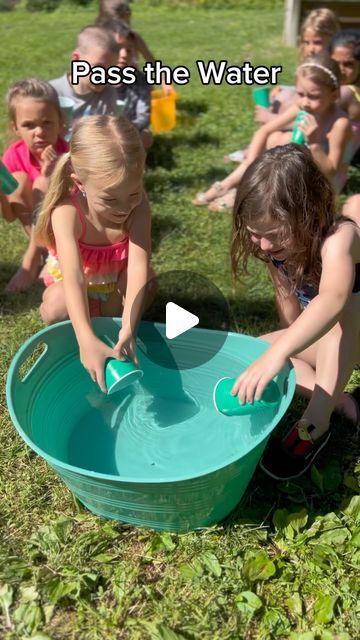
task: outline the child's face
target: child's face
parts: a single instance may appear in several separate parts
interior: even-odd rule
[[[119,185],[110,189],[104,188],[102,178],[96,179],[92,178],[83,183],[87,199],[89,209],[97,216],[109,222],[123,224],[136,207],[140,204],[143,196],[143,173],[139,174],[139,170],[132,170],[128,175],[124,181]]]
[[[35,157],[40,158],[45,148],[50,145],[55,146],[60,133],[61,123],[61,119],[58,111],[55,105],[28,97],[20,99],[15,105],[16,117],[13,127],[15,132],[25,143],[31,152]]]
[[[256,245],[265,253],[279,260],[284,260],[288,255],[288,250],[279,244],[279,230],[273,221],[259,223],[256,227],[251,227],[247,226],[251,241]]]
[[[330,37],[307,28],[304,32],[302,42],[302,48],[303,56],[315,55],[324,51],[330,41]]]
[[[297,95],[297,105],[300,109],[316,116],[318,116],[326,112],[330,106],[334,104],[339,94],[339,89],[332,89],[324,85],[318,84],[308,78],[298,74],[296,85]]]
[[[119,45],[119,55],[117,63],[120,68],[123,68],[130,65],[133,60],[134,54],[134,47],[131,39],[127,39],[115,34],[116,41]]]
[[[84,54],[77,51],[73,52],[72,56],[72,60],[84,60],[89,63],[91,67],[100,66],[106,69],[117,64],[118,54],[106,51],[100,48],[94,48],[90,53]],[[96,85],[91,83],[90,76],[79,78],[79,85],[78,85],[83,93],[88,92],[101,93],[105,89],[107,85]]]
[[[360,61],[357,61],[354,57],[353,48],[351,47],[340,46],[335,48],[331,56],[339,65],[341,74],[341,84],[350,84],[356,81],[360,74]]]

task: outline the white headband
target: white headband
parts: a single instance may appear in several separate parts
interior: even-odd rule
[[[302,64],[297,68],[300,69],[306,67],[315,67],[320,69],[329,75],[333,82],[335,86],[335,88],[338,88],[339,84],[339,83],[334,73],[323,65],[316,63],[310,62],[306,63],[306,62]]]

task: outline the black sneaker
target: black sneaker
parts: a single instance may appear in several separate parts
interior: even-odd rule
[[[282,440],[272,438],[260,462],[261,469],[269,476],[277,480],[288,480],[300,477],[312,464],[316,457],[328,442],[331,436],[331,430],[326,431],[321,437],[316,440],[312,440],[311,432],[316,428],[305,419],[300,419],[288,432]]]

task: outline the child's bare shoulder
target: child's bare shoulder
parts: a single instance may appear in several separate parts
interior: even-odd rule
[[[354,250],[358,250],[357,247],[360,247],[360,229],[354,221],[344,218],[338,218],[334,223],[324,241],[322,248],[322,256],[337,255],[344,253],[352,252]]]
[[[65,199],[55,207],[51,215],[52,226],[60,227],[64,226],[71,230],[75,231],[76,235],[80,237],[81,231],[81,224],[80,220],[79,215],[75,206],[70,199]]]

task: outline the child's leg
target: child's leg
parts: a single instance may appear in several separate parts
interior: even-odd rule
[[[335,409],[344,412],[347,417],[355,421],[357,413],[352,398],[343,391],[354,367],[360,359],[359,316],[360,296],[353,296],[341,322],[339,322],[323,337],[291,360],[296,370],[297,388],[300,394],[310,398],[309,403],[303,417],[308,419],[316,428],[312,433],[313,440],[319,437],[328,429],[331,412]],[[286,329],[262,336],[261,338],[269,342],[274,342]]]
[[[268,136],[266,144],[266,148],[267,150],[272,148],[276,146],[288,144],[291,140],[291,132],[276,131],[274,132]]]
[[[26,173],[22,172],[15,172],[13,175],[17,181],[19,186],[14,193],[7,197],[11,207],[14,218],[20,221],[27,236],[31,236],[32,214],[32,185]]]
[[[17,271],[7,284],[5,291],[9,293],[13,293],[28,289],[38,274],[41,264],[41,259],[43,251],[41,248],[36,245],[34,238],[34,230],[32,230],[28,246],[23,256],[21,265]]]
[[[124,270],[119,276],[116,289],[113,293],[107,300],[101,302],[101,315],[109,317],[118,317],[122,315],[125,300],[127,285],[127,270]],[[155,274],[151,267],[149,268],[148,281],[149,285],[143,305],[143,311],[145,311],[152,303],[156,294]]]
[[[348,198],[345,203],[342,210],[342,214],[347,217],[353,220],[360,226],[360,194],[356,194]]]
[[[63,284],[62,282],[55,282],[45,289],[43,296],[42,303],[40,306],[40,312],[43,322],[47,325],[49,325],[68,319],[68,314],[65,299],[65,294]]]
[[[24,172],[17,172],[13,174],[19,184],[18,189],[9,198],[11,209],[14,215],[14,219],[19,219],[27,236],[29,237],[29,244],[23,256],[21,265],[7,285],[5,291],[11,293],[28,289],[38,274],[41,264],[42,249],[37,246],[34,239],[32,224],[32,215],[33,207],[32,186],[28,177]]]

